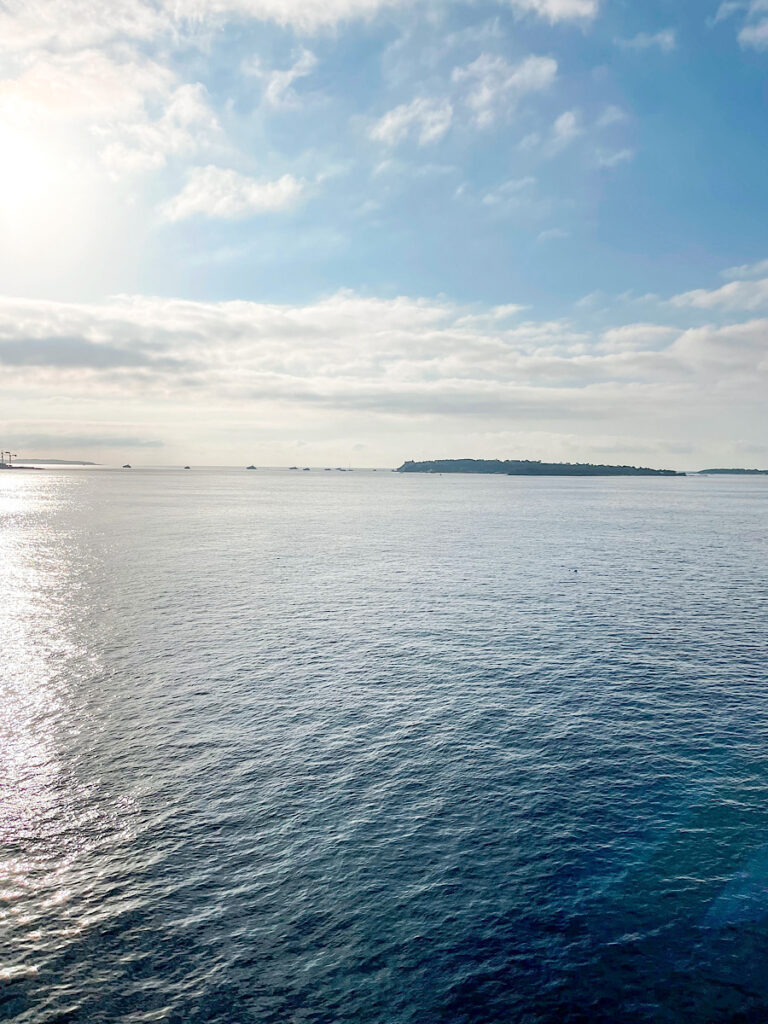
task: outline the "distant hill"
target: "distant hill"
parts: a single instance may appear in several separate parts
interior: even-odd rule
[[[56,459],[26,458],[18,457],[14,460],[16,464],[23,465],[33,464],[36,465],[57,465],[80,466],[93,466],[99,464],[80,460]]]
[[[751,469],[741,468],[714,468],[698,471],[700,474],[715,474],[726,475],[730,474],[741,475],[768,475],[768,470]]]
[[[433,460],[420,462],[406,461],[396,472],[487,474],[497,474],[531,476],[683,476],[686,474],[671,470],[658,470],[644,467],[622,466],[583,463],[550,463],[528,460],[449,459],[451,460]]]

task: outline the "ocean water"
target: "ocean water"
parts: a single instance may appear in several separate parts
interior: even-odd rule
[[[50,471],[0,474],[0,1019],[24,1024],[167,1021],[188,1024],[443,1024],[593,1022],[752,1022],[768,1020],[768,478],[551,479],[229,471]]]

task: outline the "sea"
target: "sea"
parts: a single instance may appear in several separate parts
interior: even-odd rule
[[[565,478],[195,469],[14,471],[0,474],[0,1019],[18,1024],[568,1024],[765,1022],[768,1016],[768,477]]]

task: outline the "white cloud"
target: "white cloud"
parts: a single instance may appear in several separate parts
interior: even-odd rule
[[[551,86],[557,75],[557,62],[552,58],[532,55],[514,65],[501,56],[484,53],[468,65],[454,68],[451,78],[458,91],[453,103],[445,98],[418,97],[389,111],[369,129],[369,137],[392,146],[414,136],[421,145],[438,141],[448,132],[454,118],[456,107],[460,105],[468,109],[471,120],[478,129],[487,128],[500,117],[509,116],[524,95],[542,91]],[[579,132],[576,113],[568,112],[559,119],[553,130],[563,145]]]
[[[609,106],[590,124],[585,124],[581,112],[575,109],[565,111],[558,116],[549,128],[527,134],[519,143],[519,147],[523,152],[535,153],[545,158],[553,158],[567,148],[579,138],[595,137],[599,133],[627,119],[624,111],[615,106]],[[617,150],[607,150],[592,143],[592,159],[598,167],[613,167],[634,158],[635,152],[627,147]]]
[[[498,206],[517,205],[525,202],[523,195],[536,185],[536,179],[530,175],[523,178],[508,180],[483,194],[481,202],[488,206]]]
[[[742,47],[749,47],[757,49],[768,49],[768,16],[768,0],[727,0],[720,5],[715,17],[708,23],[713,26],[731,17],[738,12],[745,12],[742,26],[738,33],[738,38]]]
[[[115,174],[141,172],[162,167],[170,155],[192,153],[211,146],[219,136],[220,128],[218,121],[210,106],[207,91],[201,83],[179,85],[167,98],[161,114],[154,119],[145,112],[134,119],[110,124],[98,134],[106,140],[100,156],[103,164]]]
[[[726,0],[720,4],[715,16],[711,20],[711,24],[714,25],[729,18],[738,11],[746,9],[748,4],[740,0]]]
[[[60,54],[30,53],[19,76],[0,81],[0,109],[4,116],[20,120],[52,119],[79,122],[96,123],[134,116],[143,109],[147,99],[161,99],[171,91],[174,81],[172,73],[161,65],[136,55],[118,61],[97,50],[87,49],[76,53]]]
[[[561,240],[569,237],[569,232],[560,228],[556,227],[544,230],[537,236],[538,243],[556,240]]]
[[[156,0],[39,0],[34,4],[24,0],[7,0],[0,9],[0,50],[12,51],[52,45],[64,50],[93,46],[116,40],[148,41],[188,34],[193,38],[233,20],[249,19],[272,22],[310,33],[348,21],[372,18],[382,11],[393,8],[407,8],[415,3],[427,6],[424,0],[348,0]],[[552,22],[591,19],[598,12],[599,0],[502,0],[521,13],[531,13]]]
[[[143,0],[40,0],[36,4],[24,0],[7,0],[0,8],[0,51],[11,52],[42,48],[50,46],[61,52],[98,46],[115,39],[127,39],[135,41],[149,41],[171,29],[171,14],[162,5],[155,5]]]
[[[564,20],[587,20],[593,18],[598,12],[600,0],[507,0],[517,11],[534,13],[552,22]]]
[[[553,143],[559,148],[566,146],[584,132],[580,122],[580,116],[578,112],[571,110],[563,113],[555,120],[552,131]]]
[[[712,309],[754,311],[768,306],[768,277],[753,281],[733,281],[715,290],[698,289],[677,295],[669,299],[672,305],[683,308]]]
[[[129,49],[114,57],[92,48],[73,53],[34,53],[28,55],[18,76],[0,81],[0,114],[6,122],[23,125],[43,137],[66,126],[84,133],[97,141],[101,160],[110,171],[117,174],[154,169],[163,166],[169,154],[191,152],[213,141],[219,133],[218,121],[211,108],[206,88],[200,83],[180,84],[170,69]]]
[[[595,159],[598,167],[610,169],[615,167],[623,163],[631,162],[635,156],[635,151],[629,148],[625,148],[612,151],[598,150],[595,156]]]
[[[453,108],[447,100],[418,97],[409,103],[401,105],[389,111],[370,128],[369,134],[372,139],[393,146],[415,135],[420,146],[439,141],[450,128],[453,115]]]
[[[751,264],[745,264],[728,268],[722,272],[721,276],[729,280],[733,280],[753,277],[768,276],[768,258]]]
[[[710,326],[686,330],[670,347],[671,355],[701,375],[709,375],[720,383],[725,378],[740,380],[745,386],[752,382],[757,388],[764,387],[768,376],[768,320],[762,319],[716,328]]]
[[[252,60],[245,63],[242,69],[248,74],[252,74],[263,79],[265,83],[264,96],[266,102],[275,107],[294,108],[299,105],[299,100],[293,88],[293,83],[302,78],[311,75],[318,63],[316,56],[306,48],[302,48],[296,56],[294,63],[290,68],[283,70],[265,70],[258,60]]]
[[[193,168],[189,173],[187,182],[182,191],[161,206],[160,212],[163,219],[172,222],[179,221],[196,215],[222,219],[237,219],[267,212],[282,211],[293,207],[298,203],[305,191],[305,185],[289,173],[276,180],[262,181],[250,178],[233,170],[210,166]]]
[[[41,0],[33,4],[23,0],[8,0],[0,10],[0,50],[13,51],[35,47],[54,46],[63,50],[94,46],[117,40],[147,41],[189,35],[193,37],[217,28],[229,21],[248,19],[273,22],[310,33],[346,21],[371,18],[384,9],[406,5],[406,0],[159,0],[155,4],[149,0]]]
[[[570,110],[564,112],[557,117],[550,128],[544,133],[535,132],[527,135],[521,140],[520,147],[523,151],[538,151],[543,156],[549,158],[554,157],[584,133],[580,111]]]
[[[679,335],[679,330],[672,327],[650,323],[632,323],[604,331],[601,337],[601,347],[609,351],[632,351],[653,349],[670,342]]]
[[[194,18],[199,16],[222,20],[228,18],[251,18],[262,21],[270,21],[304,31],[311,32],[343,22],[359,19],[369,19],[383,9],[406,6],[409,0],[174,0],[166,0],[166,6],[182,17]]]
[[[604,128],[609,127],[627,120],[627,115],[619,106],[611,105],[604,110],[595,123],[597,128]]]
[[[215,303],[123,297],[98,306],[7,299],[0,301],[0,360],[23,376],[28,373],[33,391],[64,375],[69,382],[67,394],[91,390],[94,374],[104,379],[106,387],[142,395],[148,388],[247,397],[381,409],[400,414],[430,409],[449,415],[484,411],[483,401],[502,404],[525,388],[528,400],[547,406],[555,398],[579,402],[578,392],[561,389],[605,386],[639,380],[649,387],[689,379],[692,384],[715,367],[720,385],[730,376],[740,384],[746,367],[754,374],[750,384],[758,392],[768,370],[766,359],[767,320],[723,327],[682,330],[658,324],[626,324],[594,337],[567,321],[517,321],[521,306],[494,306],[484,312],[435,300],[365,298],[344,291],[303,307],[239,301]]]
[[[758,49],[768,49],[768,18],[753,24],[745,25],[740,31],[738,37],[742,46]]]
[[[50,417],[61,415],[61,432],[76,435],[74,419],[99,409],[105,418],[101,435],[148,437],[164,443],[176,435],[187,445],[219,428],[223,437],[237,437],[244,424],[260,417],[271,436],[290,437],[296,421],[312,422],[312,437],[326,423],[345,415],[348,430],[360,438],[374,417],[377,444],[390,428],[401,439],[391,458],[399,458],[425,418],[441,417],[440,437],[453,430],[459,442],[471,421],[481,430],[538,429],[593,430],[609,417],[613,430],[649,438],[657,427],[666,436],[697,437],[715,428],[718,440],[765,436],[768,374],[768,320],[686,330],[659,324],[628,323],[596,335],[569,321],[521,321],[516,305],[479,309],[428,299],[375,299],[344,292],[305,305],[279,305],[244,301],[210,302],[122,297],[102,304],[72,304],[20,299],[0,299],[0,364],[10,367],[26,411],[39,400]],[[19,422],[30,416],[18,408]],[[157,426],[168,409],[167,425]],[[702,388],[710,398],[702,407]],[[5,404],[4,419],[14,417]]]
[[[484,53],[467,66],[455,68],[452,74],[453,81],[460,84],[467,83],[467,90],[464,99],[477,126],[481,128],[489,127],[499,116],[508,115],[524,95],[545,90],[551,86],[557,75],[557,61],[550,57],[530,56],[514,66],[503,57]]]
[[[625,48],[640,50],[645,50],[657,48],[663,52],[669,53],[675,50],[677,43],[675,30],[670,27],[652,34],[642,32],[629,39],[618,39],[617,43]]]

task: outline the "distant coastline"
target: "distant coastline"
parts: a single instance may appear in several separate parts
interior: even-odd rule
[[[0,453],[0,470],[39,470],[45,467],[73,467],[98,466],[96,463],[79,460],[67,460],[47,458],[25,458],[14,455],[7,459],[3,457],[9,453]]]
[[[400,473],[448,473],[538,476],[684,476],[687,474],[672,470],[663,470],[623,465],[610,465],[583,463],[550,463],[532,460],[446,459],[448,460],[407,461],[395,470]]]
[[[768,475],[768,470],[740,468],[712,468],[698,471],[699,475]]]

